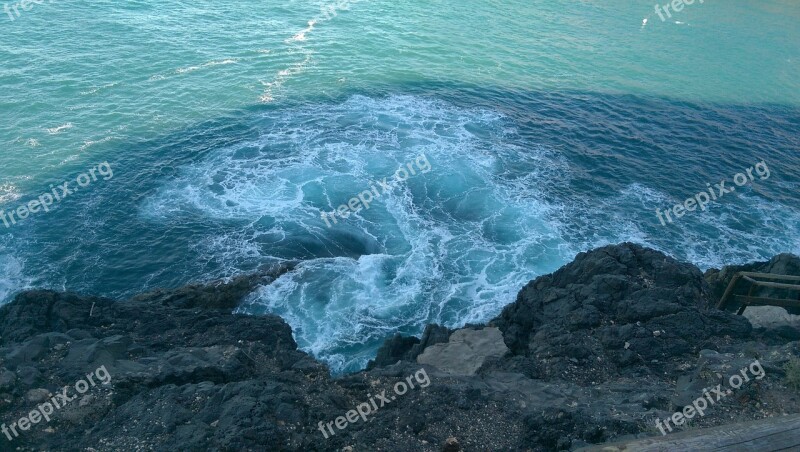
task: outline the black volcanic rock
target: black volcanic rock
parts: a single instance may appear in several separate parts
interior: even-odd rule
[[[267,283],[288,269],[280,268],[273,274],[238,278],[229,283],[187,287],[173,291],[157,291],[123,302],[44,291],[33,291],[20,294],[12,303],[0,309],[0,375],[16,374],[18,382],[5,396],[11,399],[11,406],[2,406],[2,417],[8,425],[35,407],[21,399],[28,390],[37,386],[55,393],[62,385],[71,385],[102,365],[111,373],[113,391],[103,391],[95,396],[96,410],[78,422],[71,421],[68,408],[62,413],[67,419],[56,418],[48,424],[57,434],[42,434],[42,428],[32,429],[13,441],[13,445],[50,444],[49,448],[63,450],[102,442],[117,450],[131,450],[135,446],[160,448],[173,441],[172,448],[201,450],[211,442],[238,449],[252,442],[243,439],[240,434],[253,422],[245,406],[258,405],[271,444],[289,444],[298,440],[290,425],[296,423],[300,406],[290,409],[274,402],[282,397],[292,406],[316,378],[330,382],[328,368],[297,349],[290,327],[280,317],[231,315],[231,308],[259,282]],[[237,431],[226,441],[224,430],[213,429],[196,417],[222,417],[226,410],[232,410],[233,416],[219,422]],[[73,432],[101,419],[94,428],[83,434]],[[173,437],[169,442],[158,439],[165,435]],[[122,425],[128,433],[120,436]],[[297,442],[298,449],[306,443]]]
[[[431,346],[441,354],[449,340],[485,328],[479,324],[456,330],[430,325],[421,338],[389,338],[368,370],[332,379],[327,367],[298,349],[288,325],[276,315],[248,316],[231,313],[240,300],[259,285],[268,284],[292,266],[278,267],[230,281],[146,293],[124,301],[44,291],[27,291],[0,309],[0,422],[7,426],[26,415],[46,398],[103,366],[112,378],[109,385],[100,384],[10,442],[0,433],[0,450],[132,451],[137,450],[224,451],[320,451],[563,450],[631,435],[654,435],[654,418],[667,418],[687,400],[701,395],[702,385],[713,384],[758,357],[766,371],[766,379],[752,380],[692,425],[713,425],[800,411],[797,394],[783,384],[783,365],[800,352],[797,335],[775,332],[769,344],[762,343],[744,318],[714,309],[712,290],[698,269],[637,245],[625,244],[582,253],[560,270],[531,282],[491,325],[501,329],[489,331],[512,350],[484,361],[474,376],[452,375],[436,368],[436,362],[423,366],[415,361]],[[364,420],[360,418],[326,438],[318,428],[385,394],[388,402]],[[403,395],[392,396],[397,384],[417,383]]]
[[[500,316],[491,322],[503,331],[506,344],[515,354],[529,359],[541,378],[567,373],[589,382],[616,377],[628,367],[639,367],[642,372],[664,370],[665,361],[686,359],[696,355],[702,348],[715,348],[729,339],[747,339],[752,328],[746,319],[713,309],[710,290],[699,270],[690,264],[681,263],[657,251],[626,243],[579,254],[574,261],[550,275],[540,277],[523,288],[515,302],[505,308]]]
[[[433,324],[426,326],[421,339],[414,337],[405,337],[399,334],[395,334],[391,339],[386,340],[377,353],[376,358],[368,362],[367,371],[377,367],[387,366],[402,361],[413,361],[428,347],[440,343],[446,343],[451,335],[452,331],[445,327]]]

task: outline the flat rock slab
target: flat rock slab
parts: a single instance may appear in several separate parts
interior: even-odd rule
[[[470,376],[475,374],[488,357],[503,357],[509,350],[504,342],[502,334],[498,328],[488,327],[480,330],[466,329],[458,330],[451,335],[447,343],[436,344],[425,349],[423,353],[417,357],[417,363],[430,365],[444,372],[454,375]]]
[[[751,323],[755,327],[763,327],[772,329],[783,326],[789,326],[800,330],[800,315],[795,315],[788,313],[783,307],[769,306],[758,306],[756,307],[748,307],[743,314]]]
[[[635,451],[639,452],[700,451],[749,451],[770,452],[800,450],[800,415],[796,415],[765,419],[757,421],[725,425],[717,427],[690,431],[658,437],[605,444],[577,449],[577,452],[610,452]]]

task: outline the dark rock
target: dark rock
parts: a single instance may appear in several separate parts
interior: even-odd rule
[[[399,361],[415,361],[418,356],[423,353],[426,348],[435,344],[448,342],[452,330],[435,324],[431,324],[426,326],[421,339],[413,337],[405,337],[397,334],[385,342],[378,351],[376,358],[368,362],[367,371],[379,367],[391,365]]]
[[[47,401],[51,394],[47,389],[40,388],[36,389],[32,389],[27,392],[25,397],[27,402],[33,404],[39,403]]]
[[[38,383],[42,381],[42,373],[36,368],[32,366],[22,366],[17,369],[17,377],[20,385],[24,387],[30,388],[35,386]],[[15,391],[18,391],[19,387],[14,387]]]
[[[637,367],[644,373],[663,369],[665,361],[690,358],[707,346],[707,342],[724,338],[744,339],[750,336],[752,328],[746,319],[711,309],[710,291],[700,271],[694,266],[678,262],[662,253],[632,244],[622,244],[579,254],[574,261],[550,275],[540,277],[523,288],[515,302],[505,308],[500,316],[491,322],[503,331],[506,343],[513,353],[531,359],[531,365],[539,368],[538,374],[545,378],[569,374],[586,381],[600,381],[617,376],[626,368]]]
[[[454,437],[449,437],[445,442],[441,450],[443,452],[459,452],[462,450],[459,444],[457,439]]]
[[[45,391],[55,393],[68,386],[77,397],[55,413],[46,425],[35,425],[10,443],[0,434],[0,450],[144,450],[295,451],[388,450],[405,452],[448,450],[564,450],[629,435],[657,434],[653,420],[668,417],[676,406],[701,395],[703,387],[716,382],[758,357],[767,376],[746,386],[695,422],[702,426],[800,411],[799,400],[783,382],[785,364],[800,353],[797,331],[784,329],[752,331],[747,319],[714,309],[712,290],[698,269],[637,245],[623,244],[583,253],[559,271],[533,280],[491,325],[472,325],[456,330],[430,324],[419,339],[395,336],[386,341],[368,371],[332,378],[326,366],[298,349],[288,325],[276,315],[246,316],[231,313],[246,294],[291,269],[290,264],[228,281],[153,292],[122,301],[45,291],[26,291],[0,310],[0,417],[8,423],[28,414],[35,405],[25,395],[41,401]],[[440,367],[466,357],[460,344],[481,357],[467,372],[444,372],[431,364],[417,364],[419,356],[436,356]],[[339,430],[336,419],[372,401],[381,407]],[[74,384],[94,373],[95,384],[84,395],[75,394]],[[414,386],[401,396],[394,389],[401,383]],[[101,365],[108,373],[111,382],[98,381]],[[388,397],[385,406],[376,396]]]
[[[158,303],[168,306],[186,309],[197,308],[232,310],[237,307],[240,300],[260,284],[268,284],[284,274],[294,269],[295,263],[284,263],[265,269],[257,274],[247,275],[238,277],[228,282],[218,282],[208,285],[199,284],[187,286],[176,290],[158,290],[133,297],[132,301],[145,300],[151,303]]]
[[[800,340],[800,331],[796,328],[786,325],[777,326],[773,331],[776,336],[787,341],[796,341]]]
[[[385,341],[384,344],[380,347],[374,360],[370,360],[367,366],[368,370],[378,367],[387,366],[403,360],[409,360],[413,359],[410,352],[413,346],[420,343],[420,339],[413,337],[406,337],[396,333],[392,338]]]
[[[0,369],[0,392],[6,392],[12,389],[17,378],[14,373],[4,368]]]

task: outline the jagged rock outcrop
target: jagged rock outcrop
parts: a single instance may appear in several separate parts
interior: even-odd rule
[[[692,424],[702,426],[800,411],[797,393],[783,384],[785,362],[800,353],[797,339],[753,330],[745,318],[713,309],[713,290],[698,269],[637,245],[623,244],[583,253],[559,271],[533,280],[490,325],[473,325],[456,330],[430,325],[421,338],[389,338],[368,370],[334,379],[327,367],[298,349],[289,326],[277,316],[240,316],[232,313],[240,299],[260,284],[267,284],[292,267],[275,268],[227,282],[151,292],[123,301],[44,291],[25,292],[0,310],[0,423],[12,424],[61,390],[103,365],[111,383],[98,385],[10,441],[0,432],[0,450],[184,450],[189,451],[340,450],[440,451],[445,450],[563,450],[631,435],[659,434],[653,420],[669,416],[708,385],[718,384],[729,370],[759,359],[766,376],[749,382]],[[356,411],[342,428],[335,423],[372,401],[377,410],[361,418]],[[457,360],[469,353],[469,365],[462,369]],[[396,387],[412,383],[417,384],[400,395]]]
[[[690,264],[681,263],[656,251],[632,243],[600,248],[589,253],[580,253],[574,261],[550,275],[542,276],[524,287],[515,302],[505,308],[500,316],[491,322],[502,330],[507,344],[515,354],[528,359],[537,376],[543,378],[564,373],[577,376],[582,374],[585,381],[598,381],[616,377],[627,368],[637,368],[645,374],[649,371],[664,371],[669,361],[686,359],[696,355],[702,348],[715,348],[731,339],[746,339],[752,330],[746,319],[713,309],[710,290],[699,270]]]
[[[377,353],[376,358],[368,363],[367,369],[370,370],[376,367],[382,367],[397,363],[399,361],[415,361],[418,356],[428,347],[440,343],[444,343],[448,341],[452,331],[445,327],[433,324],[426,326],[421,338],[403,336],[399,334],[395,334],[392,338],[386,340]]]
[[[17,377],[14,385],[6,385],[0,408],[3,421],[8,425],[36,407],[22,399],[33,388],[57,393],[64,385],[71,385],[102,365],[111,376],[113,391],[101,386],[82,407],[82,416],[75,416],[76,401],[57,413],[47,427],[34,428],[11,441],[12,446],[46,445],[53,450],[85,450],[86,445],[105,450],[126,450],[159,448],[172,442],[174,448],[200,448],[212,441],[222,448],[238,449],[248,444],[242,433],[267,435],[272,441],[303,446],[290,429],[277,427],[282,421],[297,420],[303,408],[296,404],[314,378],[328,380],[328,368],[297,349],[290,327],[278,316],[232,316],[231,309],[258,281],[267,283],[288,269],[278,269],[272,274],[238,278],[229,283],[187,287],[173,291],[157,291],[122,302],[46,291],[33,291],[20,294],[11,304],[0,309],[0,374]],[[267,382],[265,376],[285,373],[288,380]],[[250,416],[258,415],[262,421],[253,424]],[[224,413],[239,413],[223,420]],[[75,432],[92,426],[86,434]],[[162,444],[163,435],[174,436]]]

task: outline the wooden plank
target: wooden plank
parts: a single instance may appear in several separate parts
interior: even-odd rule
[[[789,281],[800,281],[800,276],[787,275],[775,274],[762,273],[750,272],[742,272],[741,275],[764,279],[776,279],[780,280],[781,279]]]
[[[758,282],[758,281],[748,275],[742,275],[742,278],[747,281],[753,284],[759,283]]]
[[[800,285],[794,284],[781,283],[761,281],[755,281],[747,277],[744,278],[748,280],[753,282],[751,283],[760,287],[766,287],[782,289],[787,289],[791,290],[800,291]]]
[[[720,451],[724,452],[745,451],[771,452],[800,450],[800,413],[787,416],[770,418],[761,420],[687,431],[649,438],[629,440],[585,447],[576,450],[583,452],[660,452],[685,451]]]
[[[727,287],[725,292],[721,298],[717,305],[717,309],[723,310],[727,304],[727,300],[729,296],[732,292],[737,282],[741,279],[742,275],[737,273],[732,279]]]

